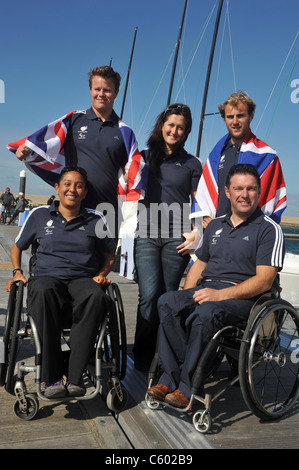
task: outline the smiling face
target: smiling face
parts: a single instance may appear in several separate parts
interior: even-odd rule
[[[113,80],[96,75],[92,79],[90,91],[91,97],[91,104],[95,114],[103,120],[108,120],[112,112],[114,101],[118,93],[115,89],[115,85]]]
[[[86,184],[84,178],[79,172],[75,171],[67,171],[62,177],[59,183],[55,185],[56,194],[59,196],[60,201],[59,206],[59,210],[67,209],[72,211],[75,210],[80,210],[81,203],[86,196],[87,192]]]
[[[165,152],[168,154],[172,154],[176,147],[180,145],[184,139],[186,130],[186,125],[184,116],[179,114],[170,114],[167,118],[162,127],[162,135],[164,140],[165,148]]]
[[[235,173],[231,178],[229,187],[225,187],[226,196],[227,196],[231,203],[232,210],[232,214],[243,220],[248,218],[255,210],[257,206],[260,193],[258,183],[254,175],[246,173],[245,174],[239,173],[241,174]]]
[[[250,129],[250,124],[253,118],[253,114],[249,116],[248,110],[248,106],[245,102],[239,101],[238,105],[234,106],[227,104],[224,108],[224,120],[226,124],[228,132],[230,133],[232,143],[240,146],[244,140]]]

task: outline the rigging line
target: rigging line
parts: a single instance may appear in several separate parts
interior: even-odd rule
[[[177,86],[178,86],[180,78],[180,75],[182,78],[180,79],[184,80],[184,74],[183,57],[184,43],[185,45],[186,29],[187,29],[186,26],[183,30],[183,35],[181,43],[181,47],[179,52],[180,56],[180,64],[178,77]],[[186,103],[186,97],[185,86],[183,86],[183,102]],[[185,22],[187,25],[187,21],[189,9],[189,4],[187,4],[186,13],[186,17]],[[175,101],[177,98],[176,96]]]
[[[225,18],[224,19],[222,35],[221,40],[219,54],[218,64],[216,78],[215,97],[215,101],[216,99],[218,89],[219,77],[220,73],[220,69],[222,54],[224,39],[225,29],[227,18],[227,14],[225,14]]]
[[[134,128],[133,111],[133,104],[132,95],[133,97],[132,88],[132,80],[130,80],[129,83],[130,99],[131,116],[131,127]]]
[[[207,19],[205,24],[204,24],[202,29],[200,33],[202,35],[201,36],[198,43],[190,62],[185,75],[178,91],[177,91],[175,100],[177,100],[178,96],[183,85],[186,79],[192,64],[194,60],[197,53],[199,47],[203,38],[210,20],[212,16],[212,14],[216,5],[216,2],[215,4]]]
[[[138,141],[138,137],[141,132],[142,129],[145,121],[149,112],[155,97],[162,82],[169,65],[175,50],[175,48],[174,48],[171,54],[165,67],[161,77],[157,86],[155,92],[152,97],[152,100],[151,100],[144,118],[141,124],[141,126],[139,130],[136,134],[137,139]],[[142,110],[139,115],[139,117],[137,121],[137,126],[141,116],[143,113],[146,106],[149,101],[149,99],[148,99],[145,104]],[[151,88],[154,89],[155,89],[155,87]]]
[[[221,66],[221,61],[223,48],[225,32],[226,31],[227,11],[226,11],[224,16],[223,27],[220,45],[219,50],[219,55],[217,69],[216,74],[214,98],[214,104],[217,110],[216,99],[218,91],[219,78]],[[207,142],[207,137],[206,130],[204,127],[203,130],[205,135],[206,153],[209,156],[209,152]],[[209,136],[213,135],[214,129],[214,125],[215,119],[212,119],[212,124],[211,128],[209,132]],[[217,115],[220,113],[216,112],[218,113],[214,113],[212,114]],[[204,115],[207,116],[207,114]]]
[[[228,26],[230,45],[231,58],[232,64],[232,68],[234,84],[234,88],[235,92],[237,91],[235,75],[234,61],[233,57],[232,42],[230,24],[229,14],[228,3],[229,5],[229,0],[227,0],[227,10],[226,8],[227,16]]]
[[[183,52],[181,47],[180,56],[180,65],[178,77],[178,81],[179,83],[180,76],[181,74],[182,78],[183,94],[183,102],[186,103],[186,95],[184,83],[184,78],[183,71],[184,73],[183,66]],[[175,103],[177,101],[178,97],[178,95],[176,95],[175,99]]]
[[[275,122],[277,117],[278,112],[282,103],[284,96],[289,85],[290,80],[296,64],[299,57],[299,53],[298,51],[297,56],[295,62],[292,68],[290,73],[282,95],[279,103],[275,114],[272,120],[272,122],[270,128],[266,137],[266,141],[268,140],[273,128]]]
[[[273,94],[278,82],[282,72],[285,66],[289,56],[297,39],[299,32],[298,30],[297,33],[289,51],[282,67],[277,78],[277,79],[271,92],[265,107],[258,123],[255,129],[254,133],[256,134],[257,132],[257,130],[261,122],[265,112],[269,104],[271,98]]]

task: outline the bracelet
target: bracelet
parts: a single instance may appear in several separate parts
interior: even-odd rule
[[[17,271],[18,271],[22,272],[20,273],[23,274],[23,270],[21,268],[17,268],[12,271],[13,275],[15,275]]]
[[[191,231],[193,232],[198,232],[198,229],[196,228]]]

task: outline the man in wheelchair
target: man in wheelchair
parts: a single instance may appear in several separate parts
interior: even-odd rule
[[[156,386],[150,387],[147,392],[149,396],[179,408],[186,408],[189,402],[192,377],[204,348],[216,332],[227,325],[246,320],[257,297],[271,288],[278,271],[282,270],[284,255],[284,238],[280,226],[262,212],[258,205],[260,190],[260,177],[255,167],[248,164],[239,164],[231,168],[227,176],[225,192],[231,204],[231,213],[213,220],[205,229],[202,246],[196,251],[197,259],[190,269],[186,279],[184,290],[169,292],[161,296],[158,302],[160,325],[158,349],[159,361],[162,373]]]
[[[114,263],[115,244],[112,237],[104,236],[103,228],[108,233],[103,216],[95,210],[85,209],[80,206],[88,191],[88,182],[85,170],[79,167],[65,167],[62,171],[55,189],[59,199],[50,206],[38,207],[31,212],[16,239],[11,251],[11,258],[13,266],[13,278],[7,282],[7,292],[12,284],[19,281],[27,282],[21,269],[21,252],[37,244],[35,267],[34,274],[28,279],[28,311],[35,322],[42,345],[42,380],[45,384],[44,395],[48,398],[62,398],[68,395],[77,396],[86,394],[81,378],[93,350],[99,327],[108,310],[110,300],[105,291],[105,286],[111,282],[106,278]],[[61,343],[61,330],[70,311],[71,306],[70,356],[68,365],[67,382],[63,382],[64,364]]]

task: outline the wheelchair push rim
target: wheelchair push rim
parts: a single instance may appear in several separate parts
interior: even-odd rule
[[[108,286],[107,292],[112,301],[112,310],[109,317],[110,324],[115,334],[110,334],[110,338],[111,346],[113,350],[112,354],[116,362],[116,375],[118,376],[119,380],[123,380],[126,374],[127,360],[127,352],[126,329],[125,324],[124,309],[121,294],[118,285],[113,283]],[[109,355],[106,348],[106,354],[109,358]]]
[[[5,388],[8,393],[13,394],[14,392],[14,383],[15,375],[14,375],[17,356],[19,345],[19,339],[18,332],[20,328],[21,319],[23,304],[23,298],[24,286],[23,282],[19,282],[19,285],[14,288],[11,292],[12,299],[9,299],[8,311],[9,317],[5,328],[6,330],[4,334],[5,338],[5,363],[4,367],[5,371]]]
[[[275,420],[286,414],[295,403],[299,394],[299,313],[287,302],[280,299],[267,301],[249,322],[244,334],[240,350],[239,367],[239,375],[241,388],[244,400],[249,408],[255,415],[263,420]]]
[[[4,385],[6,381],[7,368],[8,364],[8,357],[11,339],[12,335],[11,336],[11,331],[13,324],[15,308],[15,301],[17,289],[17,284],[13,283],[9,295],[7,310],[5,319],[5,323],[3,335],[4,355],[4,362],[0,364],[0,386]]]

